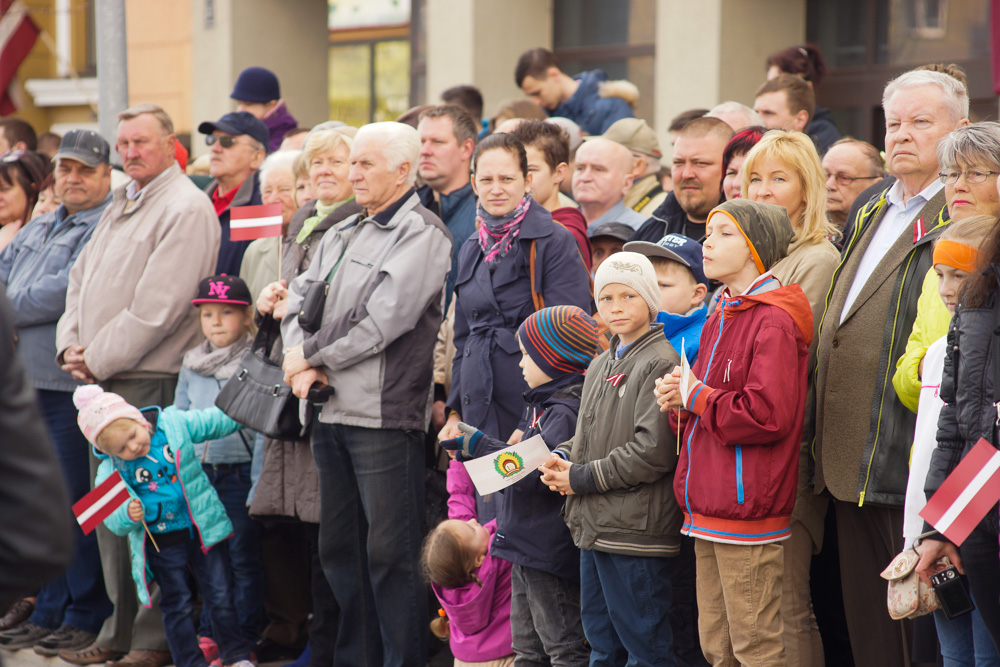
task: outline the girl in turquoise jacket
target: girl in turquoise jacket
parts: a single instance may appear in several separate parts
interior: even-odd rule
[[[101,461],[95,483],[100,484],[117,470],[133,499],[120,507],[103,522],[111,532],[129,539],[132,572],[140,602],[150,606],[149,582],[155,579],[161,588],[160,604],[170,651],[177,667],[205,667],[209,665],[199,649],[192,612],[192,595],[186,583],[187,570],[193,571],[201,595],[209,604],[212,624],[225,666],[251,667],[249,643],[241,636],[233,603],[225,546],[216,546],[232,534],[232,526],[223,506],[194,453],[194,443],[221,438],[236,431],[241,427],[217,408],[184,412],[154,407],[141,411],[118,396],[92,384],[76,389],[73,400],[79,410],[78,424]]]

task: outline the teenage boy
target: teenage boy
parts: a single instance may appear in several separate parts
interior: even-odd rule
[[[694,363],[697,356],[701,332],[707,317],[708,308],[705,301],[710,283],[704,273],[702,247],[697,241],[679,234],[668,234],[655,243],[640,241],[627,242],[622,249],[626,251],[637,252],[648,257],[655,270],[661,298],[660,312],[655,320],[664,326],[664,335],[679,354],[683,348],[689,363]]]
[[[591,650],[587,647],[580,616],[580,554],[561,515],[565,499],[549,491],[538,475],[531,475],[503,491],[497,512],[497,530],[489,552],[512,563],[511,626],[515,661],[519,664],[548,664],[587,667]],[[518,331],[523,376],[530,390],[525,393],[527,427],[521,440],[540,434],[551,449],[574,437],[585,373],[597,350],[597,325],[589,315],[576,306],[566,305],[541,309],[525,319]],[[486,456],[510,445],[463,424],[458,427],[468,435],[441,443],[446,449],[461,448],[465,457]]]
[[[769,666],[785,664],[781,615],[783,555],[779,542],[790,536],[790,517],[796,494],[798,459],[806,389],[807,350],[813,331],[810,304],[798,284],[784,287],[769,271],[785,254],[794,234],[784,207],[738,199],[723,203],[711,212],[706,228],[704,267],[706,276],[724,283],[719,305],[706,322],[701,341],[701,354],[682,386],[679,368],[656,384],[656,395],[663,411],[676,407],[670,418],[680,437],[680,455],[673,489],[685,507],[682,532],[695,538],[700,641],[709,663]]]
[[[665,416],[657,408],[653,392],[657,377],[675,367],[680,358],[662,335],[662,325],[652,324],[661,304],[654,269],[645,255],[623,252],[611,256],[595,273],[595,292],[600,313],[614,335],[609,350],[596,357],[587,370],[575,436],[555,449],[552,458],[540,468],[545,485],[567,496],[564,517],[575,542],[580,549],[581,615],[584,630],[592,650],[590,665],[622,663],[675,666],[672,628],[670,623],[672,558],[679,550],[680,511],[671,486],[678,455]]]
[[[570,138],[566,130],[554,123],[538,120],[524,120],[510,133],[525,146],[528,164],[528,170],[532,175],[532,197],[552,214],[554,220],[564,226],[574,235],[588,271],[592,271],[592,251],[587,232],[588,223],[580,210],[574,206],[565,206],[560,197],[560,187],[569,172],[570,148]]]

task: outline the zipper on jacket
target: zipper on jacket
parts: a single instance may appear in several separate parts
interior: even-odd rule
[[[737,500],[739,504],[744,504],[743,466],[742,447],[741,445],[736,445],[735,450],[736,473],[737,495]]]
[[[700,415],[695,418],[691,428],[687,441],[685,445],[688,457],[688,466],[685,472],[684,499],[685,506],[689,515],[693,517],[689,502],[688,493],[691,464],[691,442],[695,431],[700,421]],[[705,371],[704,377],[707,381],[714,358],[714,354],[721,339],[725,317],[725,301],[721,300],[719,327],[716,341],[714,342]]]
[[[890,375],[888,371],[888,360],[891,360],[893,352],[900,308],[905,286],[905,277],[914,261],[916,254],[915,250],[911,250],[903,270],[903,277],[900,283],[900,288],[897,294],[887,357],[887,371],[884,376],[882,389],[880,393],[875,435],[866,471],[865,479],[859,494],[858,507],[863,506],[874,460],[875,453],[878,447],[882,415],[886,390]],[[941,226],[941,215],[939,212],[939,222],[931,231]]]

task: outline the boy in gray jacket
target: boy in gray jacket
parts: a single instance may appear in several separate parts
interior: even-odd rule
[[[660,413],[653,392],[656,379],[673,369],[680,357],[664,337],[661,324],[652,324],[659,310],[660,298],[655,272],[647,257],[625,251],[611,256],[599,267],[594,280],[599,313],[614,335],[609,350],[596,357],[587,371],[575,437],[557,448],[549,461],[541,467],[543,483],[567,496],[564,516],[576,544],[581,550],[581,616],[585,633],[592,648],[592,663],[621,662],[627,656],[641,664],[674,666],[673,636],[668,615],[671,604],[671,556],[678,554],[681,514],[671,487],[677,459],[676,444],[664,413]]]

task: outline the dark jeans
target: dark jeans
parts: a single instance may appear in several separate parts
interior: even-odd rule
[[[85,535],[79,530],[74,530],[76,545],[74,557],[68,570],[45,586],[38,594],[31,622],[53,630],[61,625],[71,625],[87,632],[96,634],[113,609],[106,594],[96,533]],[[60,465],[70,502],[74,503],[90,491],[89,462],[89,445],[76,423],[77,410],[72,400],[72,392],[37,390],[39,404],[53,443],[53,448]]]
[[[581,549],[581,618],[586,636],[591,646],[591,667],[674,667],[673,639],[669,615],[671,607],[670,558],[629,556]]]
[[[233,535],[222,545],[228,553],[228,563],[233,583],[233,594],[239,625],[245,639],[252,643],[256,641],[264,626],[264,600],[265,578],[261,547],[263,527],[260,523],[250,518],[247,505],[247,498],[251,483],[251,462],[231,464],[203,464],[203,469],[211,484],[216,490],[234,529]],[[215,637],[204,613],[199,631],[202,635]]]
[[[212,626],[224,665],[230,665],[241,660],[249,660],[251,646],[241,635],[233,602],[231,579],[226,561],[226,552],[217,545],[206,553],[202,552],[199,540],[190,539],[180,543],[161,547],[159,553],[147,540],[145,551],[151,570],[161,589],[160,605],[168,644],[176,667],[204,667],[207,663],[199,647],[193,616],[193,597],[187,582],[187,575],[190,569],[206,607],[210,608]]]
[[[312,607],[312,621],[310,625],[309,640],[311,650],[309,667],[336,667],[340,664],[337,659],[337,634],[339,625],[340,611],[337,600],[323,571],[319,553],[319,524],[304,524],[308,535],[309,546]]]
[[[424,475],[423,433],[416,431],[374,429],[316,422],[312,432],[312,447],[319,474],[321,505],[319,552],[322,565],[341,611],[338,627],[336,657],[338,666],[384,665],[388,667],[425,666],[427,654],[427,597],[419,566]]]
[[[994,506],[968,536],[959,549],[963,565],[968,578],[969,587],[983,621],[995,645],[1000,648],[1000,567],[998,567],[998,506]]]
[[[580,586],[578,582],[565,579],[541,570],[514,564],[511,571],[512,590],[511,603],[511,627],[516,666],[584,667],[589,664],[590,651],[587,646],[580,617]]]

